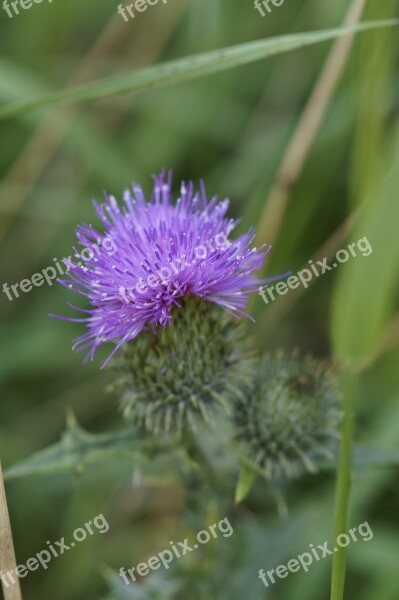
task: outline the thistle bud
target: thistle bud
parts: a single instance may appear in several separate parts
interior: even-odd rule
[[[246,400],[240,400],[236,403],[234,415],[235,437],[239,444],[246,462],[263,471],[266,477],[272,479],[297,476],[305,470],[312,472],[317,471],[317,464],[321,459],[332,458],[331,447],[338,435],[339,409],[339,394],[331,373],[324,368],[315,360],[309,357],[301,359],[294,354],[290,357],[280,356],[263,358],[259,363],[256,372],[253,391]]]

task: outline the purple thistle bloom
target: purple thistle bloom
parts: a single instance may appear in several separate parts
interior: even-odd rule
[[[120,208],[115,198],[107,195],[104,205],[94,202],[95,209],[105,228],[105,233],[98,232],[90,225],[78,226],[76,233],[79,244],[85,247],[80,253],[74,248],[76,258],[83,258],[84,262],[68,260],[68,280],[60,280],[61,284],[77,293],[88,297],[92,308],[88,311],[69,305],[87,316],[80,319],[61,318],[66,320],[86,322],[88,331],[75,340],[74,349],[91,348],[87,357],[92,360],[95,351],[104,342],[116,341],[116,346],[103,367],[123,344],[133,339],[146,327],[166,326],[170,323],[172,306],[180,307],[179,300],[191,294],[220,305],[237,317],[244,314],[249,294],[256,291],[263,281],[253,273],[262,267],[264,259],[271,248],[249,248],[255,237],[252,230],[230,242],[228,237],[238,223],[225,217],[229,204],[228,199],[218,202],[217,196],[207,201],[203,184],[200,192],[194,192],[193,183],[181,184],[180,195],[175,204],[171,202],[172,175],[162,172],[155,182],[150,202],[146,201],[141,187],[133,185],[133,195],[128,189],[124,193],[124,207]]]

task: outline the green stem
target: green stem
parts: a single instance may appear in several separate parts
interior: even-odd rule
[[[213,487],[217,488],[220,484],[220,476],[215,469],[211,460],[203,448],[195,432],[188,428],[187,429],[185,435],[186,449],[191,459],[201,466],[203,470],[207,475],[206,479]]]
[[[355,414],[354,408],[356,395],[357,377],[351,373],[346,373],[343,378],[344,408],[344,414],[342,426],[342,434],[339,463],[338,467],[336,497],[335,528],[334,548],[338,536],[348,530],[348,521],[350,497],[352,449],[354,428]],[[337,546],[337,550],[334,554],[333,559],[332,570],[331,591],[330,600],[343,600],[345,578],[346,562],[346,548]]]

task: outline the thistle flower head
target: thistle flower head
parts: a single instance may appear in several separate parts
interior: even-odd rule
[[[173,307],[179,308],[183,299],[191,295],[219,305],[237,317],[243,314],[249,294],[257,289],[261,282],[253,272],[261,267],[268,250],[250,248],[254,236],[252,230],[230,242],[228,238],[237,223],[227,218],[228,200],[218,201],[217,197],[207,200],[203,186],[200,192],[195,192],[193,184],[181,184],[179,198],[172,204],[171,174],[166,178],[163,172],[155,181],[150,201],[146,201],[142,190],[137,184],[123,194],[124,206],[120,207],[113,196],[107,196],[104,204],[95,204],[96,211],[105,228],[105,232],[99,232],[90,225],[82,225],[77,230],[78,243],[86,248],[80,253],[75,248],[75,258],[80,258],[91,249],[94,258],[86,262],[71,260],[68,276],[61,283],[75,292],[89,298],[91,310],[76,309],[86,314],[81,320],[87,324],[87,332],[75,340],[77,349],[90,348],[88,357],[92,359],[95,351],[104,342],[115,342],[116,346],[106,363],[120,346],[136,337],[144,328],[154,330],[158,327],[164,327],[172,321]]]
[[[309,357],[302,359],[295,355],[291,356],[265,357],[259,364],[255,378],[253,390],[244,401],[240,400],[236,403],[234,418],[235,436],[247,461],[263,471],[268,479],[297,476],[303,471],[316,472],[319,459],[332,458],[331,443],[338,437],[339,405],[339,393],[330,373],[315,360]]]

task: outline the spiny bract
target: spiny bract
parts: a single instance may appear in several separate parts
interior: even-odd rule
[[[234,415],[235,437],[240,444],[245,460],[262,470],[267,478],[276,478],[298,476],[304,469],[313,472],[317,470],[317,462],[323,458],[332,458],[331,444],[338,435],[339,407],[339,394],[330,374],[315,360],[309,357],[301,359],[295,355],[288,357],[282,355],[274,357],[264,357],[259,363],[255,377],[253,390],[245,400],[239,400],[236,404]]]
[[[123,367],[125,374],[120,380],[118,386],[121,391],[125,417],[147,431],[154,433],[168,433],[180,435],[187,425],[194,429],[197,417],[211,424],[213,412],[218,405],[228,412],[242,391],[250,387],[253,364],[244,347],[236,322],[219,307],[202,301],[194,296],[184,300],[184,305],[173,313],[173,326],[159,331],[155,335],[150,331],[143,332],[137,339],[125,346],[116,363]]]

